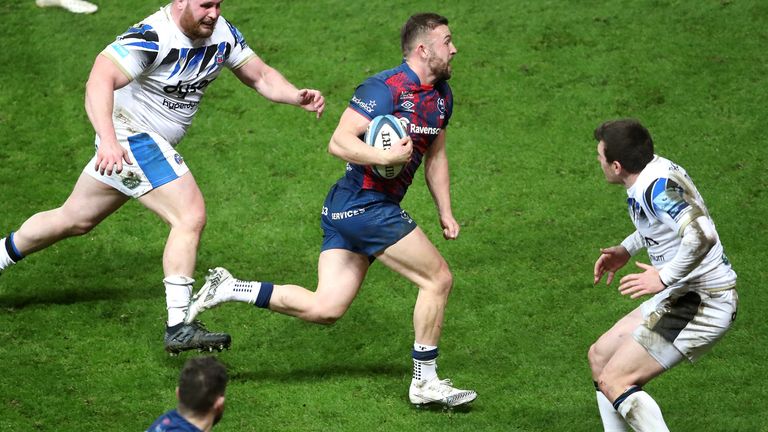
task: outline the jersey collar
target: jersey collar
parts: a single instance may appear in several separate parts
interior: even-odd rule
[[[408,64],[406,60],[403,58],[402,68],[405,72],[408,77],[418,86],[422,89],[427,90],[432,90],[435,86],[431,84],[422,84],[417,74],[412,69]]]

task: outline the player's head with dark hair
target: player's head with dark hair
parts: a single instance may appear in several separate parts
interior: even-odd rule
[[[644,168],[654,157],[654,148],[651,136],[647,129],[634,119],[607,120],[595,129],[594,136],[598,143],[603,142],[602,152],[607,164],[618,162],[626,172],[634,174],[641,172]]]
[[[407,57],[418,44],[417,42],[434,29],[442,25],[448,25],[448,19],[436,13],[419,13],[411,16],[404,25],[401,30],[401,46],[404,57]]]
[[[216,421],[221,418],[223,411],[223,401],[228,378],[225,367],[215,357],[203,356],[189,359],[185,364],[181,372],[177,392],[179,403],[179,410],[181,414],[189,413],[198,416],[204,416],[215,410]]]

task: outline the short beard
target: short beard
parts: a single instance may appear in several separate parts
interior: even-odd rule
[[[437,81],[446,81],[450,79],[452,74],[451,68],[448,62],[443,62],[438,59],[434,57],[429,60],[428,65],[435,76]]]
[[[210,29],[202,27],[201,23],[194,20],[191,14],[185,9],[182,13],[179,21],[183,32],[189,37],[193,39],[205,39],[211,36],[215,28],[216,22],[214,22]]]

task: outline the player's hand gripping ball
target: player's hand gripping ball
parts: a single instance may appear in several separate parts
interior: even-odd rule
[[[373,147],[384,150],[390,150],[393,145],[408,135],[399,119],[391,114],[376,116],[370,123],[365,135],[364,140],[367,144]],[[392,179],[398,176],[405,164],[389,165],[390,166],[373,165],[372,169],[376,174],[385,179]]]

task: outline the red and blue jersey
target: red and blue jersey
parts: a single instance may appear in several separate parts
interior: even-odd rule
[[[384,193],[398,203],[402,200],[425,154],[442,129],[446,128],[452,113],[453,101],[451,89],[447,82],[441,81],[433,85],[421,84],[417,74],[404,62],[399,66],[379,73],[369,78],[357,88],[348,106],[369,119],[381,115],[392,114],[405,123],[406,129],[413,142],[413,151],[411,159],[398,177],[388,180],[377,176],[369,166],[348,163],[346,175],[338,183],[346,188],[354,190],[374,190]]]
[[[161,416],[148,428],[146,432],[203,432],[194,425],[190,423],[175,410],[171,410]]]

